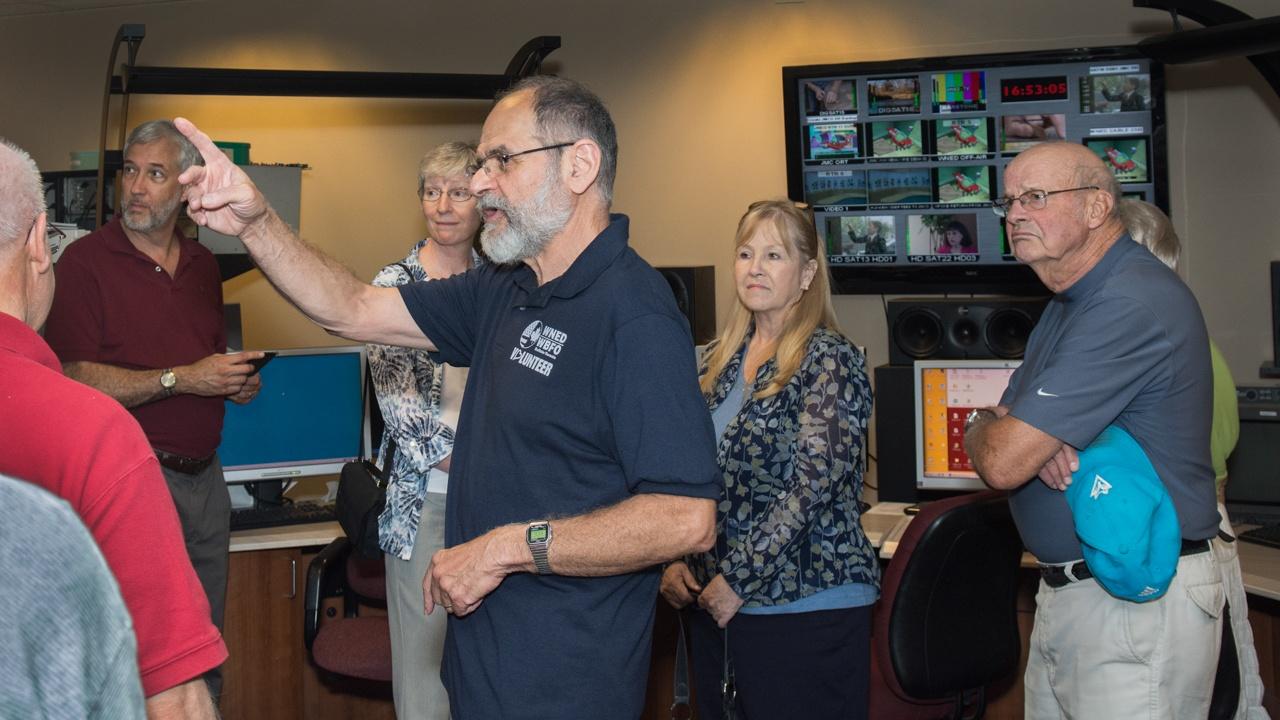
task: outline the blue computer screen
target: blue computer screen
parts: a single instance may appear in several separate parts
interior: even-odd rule
[[[367,433],[363,410],[363,348],[358,346],[283,351],[262,369],[263,386],[258,396],[244,406],[227,401],[222,441],[218,450],[228,482],[291,477],[339,472],[342,463],[358,458],[362,451],[362,437]]]

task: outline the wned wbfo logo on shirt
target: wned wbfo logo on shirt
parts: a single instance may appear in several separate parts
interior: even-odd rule
[[[539,319],[529,324],[522,333],[517,347],[513,348],[510,356],[511,360],[544,376],[548,376],[554,368],[554,363],[567,341],[567,333],[546,325]]]

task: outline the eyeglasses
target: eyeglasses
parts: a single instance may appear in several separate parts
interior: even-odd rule
[[[1038,210],[1046,208],[1048,197],[1055,194],[1085,190],[1100,190],[1098,186],[1093,185],[1049,191],[1035,189],[1027,191],[1016,197],[1003,197],[992,200],[992,210],[995,215],[1001,218],[1005,218],[1014,201],[1019,201],[1027,210]]]
[[[439,201],[441,197],[447,195],[449,199],[452,203],[464,203],[473,200],[475,196],[470,191],[465,188],[452,188],[446,191],[443,191],[437,188],[424,188],[421,199],[427,202],[435,203]]]
[[[571,146],[575,142],[564,142],[513,153],[504,153],[496,151],[489,153],[477,162],[469,164],[466,168],[467,175],[473,175],[483,169],[488,176],[505,173],[509,162],[514,158],[523,155]],[[494,170],[494,161],[498,167]]]

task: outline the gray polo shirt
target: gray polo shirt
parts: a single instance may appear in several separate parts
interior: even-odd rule
[[[1090,444],[1101,431],[1114,422],[1129,432],[1145,450],[1173,500],[1185,539],[1204,539],[1215,535],[1218,519],[1209,444],[1212,409],[1212,371],[1206,329],[1197,301],[1179,277],[1126,235],[1121,237],[1090,272],[1051,301],[1029,339],[1025,361],[1012,377],[1001,402],[1013,416],[1080,450]],[[1080,559],[1082,554],[1064,495],[1035,478],[1014,492],[1010,504],[1025,545],[1043,562],[1056,563]]]

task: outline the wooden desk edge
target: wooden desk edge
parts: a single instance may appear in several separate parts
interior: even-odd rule
[[[313,523],[234,531],[230,534],[230,553],[238,552],[301,547],[323,546],[344,535],[340,525],[335,521]]]

